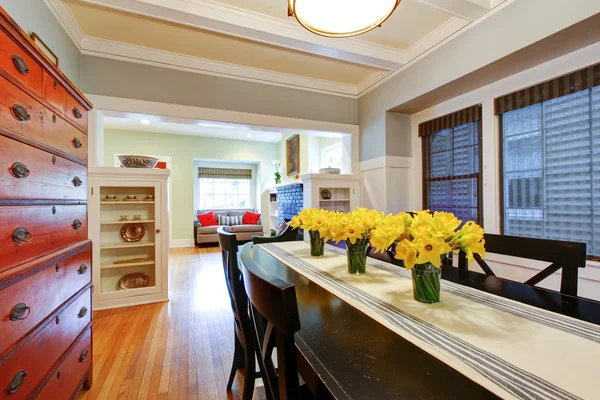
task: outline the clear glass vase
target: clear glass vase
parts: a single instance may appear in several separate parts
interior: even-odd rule
[[[424,264],[416,264],[411,271],[412,275],[413,291],[414,299],[424,303],[438,303],[440,300],[441,270],[430,263],[426,263]]]
[[[309,233],[310,238],[310,242],[311,256],[315,257],[319,257],[324,255],[324,240],[320,235],[318,231],[310,230]]]
[[[368,239],[360,239],[362,240],[357,240],[353,245],[350,241],[346,240],[347,250],[348,272],[351,274],[360,275],[366,273],[366,267],[367,249]]]

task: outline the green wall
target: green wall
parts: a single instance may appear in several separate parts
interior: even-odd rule
[[[273,173],[271,165],[271,161],[278,158],[279,144],[273,143],[255,142],[180,135],[111,130],[106,129],[105,133],[104,166],[113,166],[113,154],[133,153],[163,156],[171,156],[173,160],[171,179],[171,200],[172,236],[173,240],[189,239],[193,238],[193,223],[196,208],[194,202],[194,181],[196,174],[194,167],[194,160],[217,160],[242,161],[248,163],[257,163],[257,191],[261,196],[261,210],[268,210],[268,196],[265,191],[273,183]],[[263,223],[270,219],[265,215]]]

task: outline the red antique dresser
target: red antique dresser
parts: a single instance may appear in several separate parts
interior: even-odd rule
[[[87,233],[87,113],[93,106],[64,75],[40,51],[4,10],[0,9],[0,399],[69,399],[82,388],[88,389],[92,383],[91,243]]]

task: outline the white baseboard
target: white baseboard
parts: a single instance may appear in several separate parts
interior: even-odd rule
[[[190,247],[194,247],[195,243],[193,238],[191,239],[173,239],[171,242],[171,248]]]

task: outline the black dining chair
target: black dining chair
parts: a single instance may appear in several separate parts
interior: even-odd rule
[[[289,224],[282,233],[278,235],[272,236],[254,236],[252,239],[253,244],[275,243],[278,242],[285,242],[302,240],[299,228],[292,228]]]
[[[587,247],[585,243],[570,242],[553,240],[510,236],[491,234],[484,234],[486,252],[533,260],[537,260],[552,263],[550,265],[525,282],[526,285],[534,286],[558,271],[562,269],[560,290],[562,294],[577,296],[578,290],[578,268],[585,268]],[[479,254],[474,254],[474,259],[487,275],[496,276],[488,264],[483,260]],[[459,252],[459,269],[468,269],[468,264],[465,252]]]
[[[238,369],[244,369],[244,379],[242,399],[247,400],[252,399],[255,383],[255,379],[261,376],[256,371],[255,347],[248,306],[248,298],[245,292],[242,273],[238,265],[238,244],[236,235],[225,231],[221,226],[217,231],[219,244],[222,251],[223,267],[234,317],[234,354],[232,366],[226,390],[230,391]]]
[[[243,274],[245,287],[250,301],[251,319],[263,380],[268,398],[279,400],[323,399],[334,399],[332,395],[310,366],[308,361],[295,345],[294,334],[301,329],[295,289],[294,285],[272,276],[262,269],[252,261],[244,260]],[[275,348],[277,356],[277,365],[272,359]],[[305,383],[300,384],[299,371]]]

